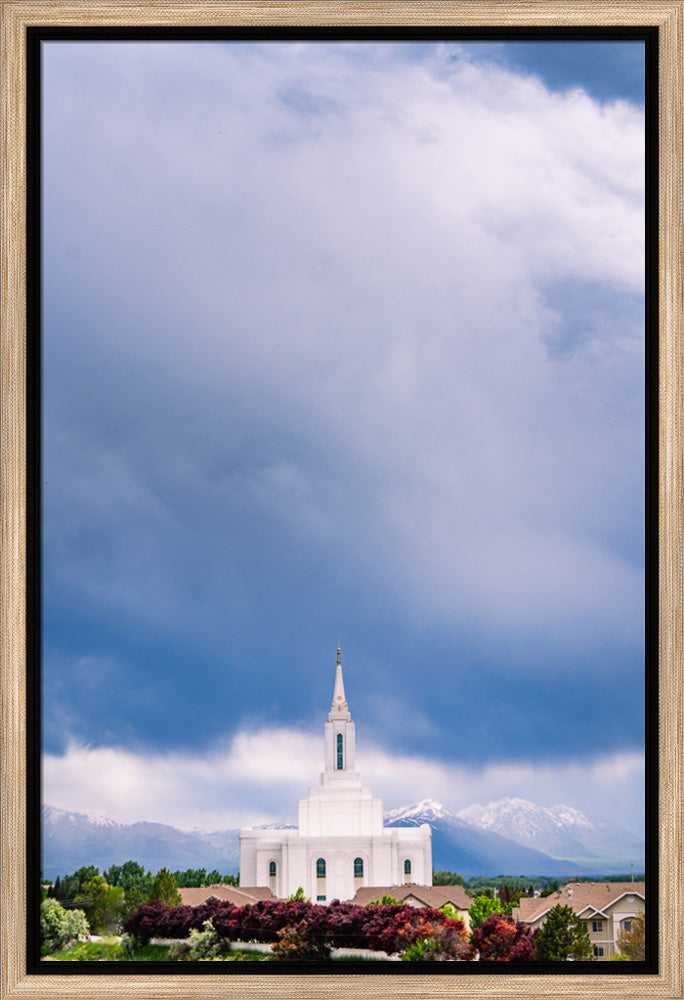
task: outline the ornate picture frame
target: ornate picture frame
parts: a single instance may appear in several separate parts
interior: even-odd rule
[[[682,565],[684,558],[682,528],[684,518],[681,414],[684,410],[682,336],[682,277],[684,270],[682,213],[683,61],[684,1],[531,0],[521,3],[442,0],[349,3],[321,0],[270,3],[265,0],[190,0],[135,2],[120,0],[1,0],[3,148],[1,410],[2,448],[2,660],[2,790],[0,887],[2,898],[1,990],[6,998],[133,996],[139,998],[193,997],[320,998],[332,993],[341,998],[539,997],[683,998],[684,939],[682,875],[682,760],[684,733]],[[659,952],[657,973],[572,976],[553,972],[530,976],[504,974],[464,975],[329,975],[316,972],[299,976],[248,973],[235,976],[161,974],[115,976],[106,967],[78,975],[50,975],[26,969],[27,829],[27,730],[26,723],[27,589],[26,528],[27,520],[26,275],[27,182],[26,177],[26,30],[32,27],[221,27],[230,26],[359,26],[548,28],[653,27],[658,29],[659,59],[659,471],[659,824]]]

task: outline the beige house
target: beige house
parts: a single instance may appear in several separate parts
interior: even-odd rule
[[[439,909],[449,902],[469,929],[469,910],[472,900],[467,895],[463,887],[459,885],[451,886],[426,886],[410,883],[387,887],[365,887],[358,890],[351,902],[360,905],[366,905],[381,899],[385,895],[391,896],[399,901],[420,909],[427,908]]]
[[[212,898],[229,901],[239,906],[254,903],[262,899],[269,899],[274,898],[271,890],[265,887],[247,887],[238,889],[226,884],[217,884],[206,887],[200,887],[180,888],[179,891],[184,905],[197,906]]]
[[[577,882],[570,883],[551,896],[534,898],[522,897],[519,906],[513,909],[513,917],[529,925],[533,930],[542,927],[550,910],[557,905],[570,906],[576,914],[586,925],[593,948],[595,959],[608,959],[618,951],[617,940],[620,931],[629,931],[636,916],[645,910],[645,882]]]

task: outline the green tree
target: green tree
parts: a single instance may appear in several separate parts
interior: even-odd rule
[[[645,961],[645,914],[642,910],[631,922],[631,927],[629,931],[621,930],[618,935],[617,940],[617,945],[621,956],[630,961]]]
[[[465,886],[465,878],[460,874],[455,872],[445,871],[433,872],[433,876],[432,883],[434,886],[455,885]]]
[[[116,865],[111,865],[110,868],[103,872],[103,876],[110,886],[118,887],[121,886],[121,882],[122,866]]]
[[[126,920],[135,913],[143,903],[147,901],[147,896],[142,893],[136,886],[132,886],[130,889],[124,890],[125,896],[120,915],[121,924],[125,924]]]
[[[62,948],[72,940],[77,940],[90,932],[86,916],[82,910],[76,909],[65,910],[55,899],[47,899],[41,905],[40,917],[41,953],[47,954]]]
[[[151,889],[154,878],[150,872],[145,873],[145,869],[137,862],[133,860],[127,860],[121,867],[120,885],[127,891],[134,887],[147,896]]]
[[[588,931],[585,925],[576,915],[570,906],[558,905],[549,911],[544,925],[539,932],[536,943],[536,955],[538,960],[547,961],[587,960],[593,958],[593,951]]]
[[[493,913],[498,913],[502,912],[501,901],[497,898],[492,898],[488,896],[481,895],[474,898],[470,907],[470,925],[473,930],[478,927]]]
[[[75,902],[85,913],[92,931],[97,934],[103,931],[111,932],[117,929],[119,924],[121,911],[124,905],[125,895],[123,888],[110,886],[103,876],[95,875],[90,881],[83,883],[81,893],[77,895]]]
[[[178,906],[182,905],[182,898],[178,890],[178,886],[174,877],[168,869],[164,867],[157,874],[153,881],[149,896],[149,901],[159,900],[166,905],[171,906]]]
[[[220,881],[224,884],[232,885],[236,887],[239,885],[239,881],[238,876],[228,874],[222,877]]]

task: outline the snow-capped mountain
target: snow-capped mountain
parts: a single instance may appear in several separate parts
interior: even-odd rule
[[[420,823],[429,823],[438,820],[453,818],[452,814],[440,803],[432,799],[426,799],[412,805],[393,809],[384,813],[385,822],[389,825],[398,825],[400,821],[419,819]]]
[[[632,863],[640,867],[643,863],[645,845],[628,833],[608,823],[592,820],[580,811],[561,803],[551,807],[544,807],[520,798],[504,798],[486,805],[476,804],[461,810],[456,814],[460,819],[480,829],[502,834],[518,843],[537,848],[555,858],[568,858],[586,863],[619,862],[624,871]]]
[[[497,833],[479,828],[454,815],[440,803],[428,799],[409,806],[393,809],[384,814],[387,826],[417,826],[427,822],[432,829],[432,853],[434,870],[456,871],[465,876],[506,874],[513,875],[587,875],[589,870],[575,862],[555,859],[537,849],[523,845]]]

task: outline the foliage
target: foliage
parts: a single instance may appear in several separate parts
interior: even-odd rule
[[[447,871],[433,872],[432,884],[435,886],[449,886],[458,885],[465,886],[466,883],[464,877],[459,873]]]
[[[184,871],[177,870],[172,873],[178,888],[197,887],[203,887],[220,884],[226,884],[237,885],[237,877],[232,875],[223,875],[216,869],[207,872],[205,868],[198,869],[188,869]]]
[[[385,906],[390,905],[401,905],[398,899],[386,893],[381,897],[383,898],[376,900],[372,901],[367,905],[381,905]]]
[[[168,906],[182,906],[182,898],[178,890],[178,886],[174,877],[169,870],[164,867],[159,871],[154,879],[149,895],[150,902],[157,900]]]
[[[305,960],[326,960],[330,958],[331,944],[315,934],[305,919],[294,925],[289,925],[280,929],[277,933],[277,939],[272,949],[278,961]]]
[[[146,896],[134,885],[131,888],[124,890],[124,901],[119,914],[122,926],[138,909],[146,900]]]
[[[593,950],[586,926],[576,915],[570,906],[556,905],[547,915],[545,923],[539,932],[536,943],[537,959],[544,961],[588,960],[593,958]]]
[[[311,902],[310,898],[305,897],[303,887],[299,886],[296,891],[296,892],[287,897],[288,902],[298,901],[302,901]]]
[[[141,944],[139,940],[133,935],[125,932],[120,939],[121,958],[128,960],[132,960],[137,950],[140,948]]]
[[[64,947],[68,942],[77,940],[89,933],[89,928],[85,913],[78,909],[65,910],[56,900],[49,899],[41,903],[40,918],[41,948],[43,953],[49,953]]]
[[[218,935],[210,918],[209,919],[204,922],[202,930],[194,929],[190,932],[190,941],[189,958],[196,960],[211,959],[222,956],[229,948],[229,943]]]
[[[80,941],[69,946],[63,950],[59,950],[53,957],[60,961],[120,961],[122,957],[120,945],[115,937],[99,941]]]
[[[545,898],[558,891],[559,887],[559,883],[557,879],[552,882],[549,882],[545,887],[540,893],[540,898]]]
[[[95,875],[89,881],[82,884],[82,892],[76,896],[75,902],[85,913],[93,933],[100,933],[105,930],[111,932],[118,929],[120,914],[125,902],[125,893],[123,888],[110,886],[103,876]]]
[[[87,883],[94,877],[99,875],[99,869],[94,866],[83,866],[71,875],[66,875],[61,880],[57,877],[53,890],[55,898],[62,902],[72,902],[80,891],[81,892],[83,884]]]
[[[110,885],[123,888],[127,892],[134,888],[147,898],[152,886],[155,877],[149,872],[145,873],[143,866],[133,860],[129,860],[120,865],[113,865],[102,874]]]
[[[419,938],[410,944],[401,957],[401,961],[407,961],[411,962],[420,961],[430,961],[435,959],[439,951],[439,947],[435,939],[431,937]]]
[[[499,899],[481,895],[474,898],[470,907],[470,926],[472,930],[481,926],[486,919],[493,913],[502,913],[502,907]]]
[[[172,961],[185,960],[188,956],[189,949],[187,942],[178,940],[172,942],[168,947],[167,960]]]
[[[358,947],[394,953],[403,951],[421,935],[423,923],[428,927],[423,936],[431,936],[440,941],[440,946],[449,958],[468,958],[467,937],[463,922],[434,909],[418,910],[405,904],[359,906],[334,900],[327,907],[301,900],[282,901],[269,899],[241,906],[225,901],[211,899],[197,907],[168,907],[156,901],[145,904],[125,922],[125,930],[143,944],[154,937],[183,939],[188,937],[192,929],[200,930],[209,918],[218,936],[228,941],[256,941],[274,944],[280,940],[278,931],[306,923],[306,934],[319,943],[337,947]],[[297,941],[296,935],[295,940],[285,937],[284,950],[292,951]]]
[[[501,904],[501,912],[511,915],[513,907],[518,906],[521,896],[527,895],[528,891],[525,886],[506,883],[501,883],[498,890],[498,898]]]
[[[624,955],[625,959],[631,961],[645,961],[646,954],[645,947],[645,914],[642,910],[636,917],[632,919],[631,929],[628,931],[621,930],[618,934],[617,939],[617,944],[620,955]]]
[[[478,950],[482,961],[506,962],[513,961],[525,962],[534,960],[535,954],[535,937],[537,932],[532,932],[528,926],[520,921],[516,922],[509,916],[500,912],[492,912],[481,925],[473,931],[471,940],[474,948]]]
[[[474,957],[474,950],[468,938],[464,922],[447,917],[439,911],[429,911],[421,910],[416,918],[406,920],[399,926],[399,932],[406,942],[402,961],[458,961],[469,960]]]
[[[213,918],[219,904],[218,900],[210,899],[196,907],[186,906],[166,906],[158,900],[143,904],[124,924],[124,931],[142,944],[146,943],[153,937],[184,939],[188,937],[192,929],[201,929],[205,920]],[[223,907],[230,909],[235,908],[232,903],[224,902]]]

